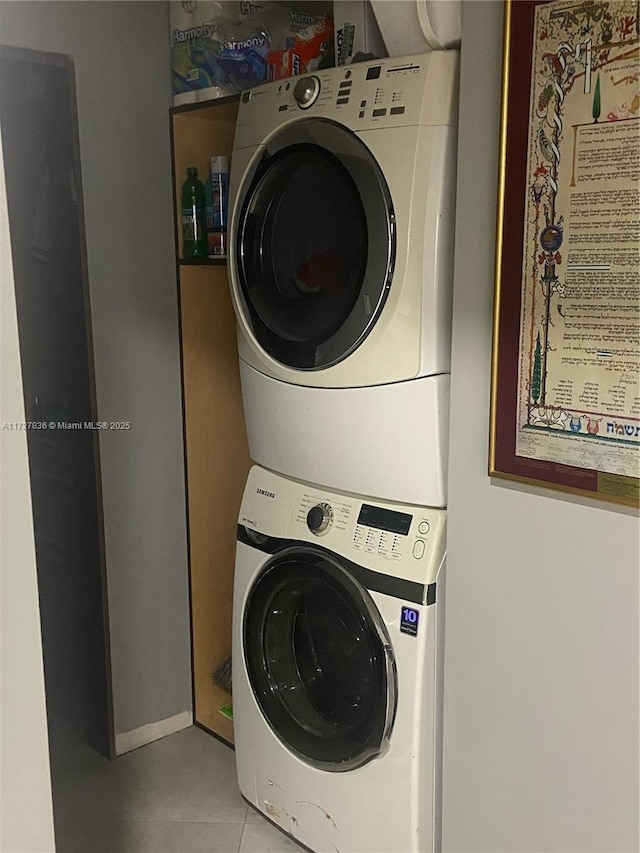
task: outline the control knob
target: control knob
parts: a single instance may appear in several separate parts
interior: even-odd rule
[[[307,109],[315,102],[320,92],[321,85],[318,77],[315,76],[301,77],[296,84],[294,90],[294,97],[298,105],[302,109]]]
[[[307,525],[310,531],[316,535],[321,535],[326,532],[333,519],[333,509],[327,502],[321,502],[309,510],[307,514]]]

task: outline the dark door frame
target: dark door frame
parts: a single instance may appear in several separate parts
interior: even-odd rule
[[[114,714],[107,585],[105,540],[99,436],[99,431],[94,430],[92,435],[96,500],[99,569],[101,583],[102,613],[102,631],[104,640],[108,729],[105,756],[113,761],[116,756]],[[90,296],[81,163],[78,124],[76,119],[72,129],[73,164],[76,183],[80,259],[87,351],[91,420],[96,423],[98,419]],[[62,54],[0,44],[0,60],[38,64],[66,70],[68,78],[71,116],[77,116],[77,99],[74,63],[70,56]]]

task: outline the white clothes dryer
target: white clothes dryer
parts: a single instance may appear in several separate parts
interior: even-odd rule
[[[430,853],[437,845],[440,782],[443,571],[446,512],[331,492],[253,467],[248,477],[239,517],[233,617],[233,698],[236,759],[240,789],[248,802],[300,843],[319,853]]]
[[[400,59],[387,59],[318,71],[304,78],[270,83],[245,93],[241,98],[231,168],[229,265],[233,299],[238,319],[242,385],[250,449],[253,460],[271,469],[312,482],[390,499],[444,507],[447,450],[458,57],[457,51],[442,51]]]

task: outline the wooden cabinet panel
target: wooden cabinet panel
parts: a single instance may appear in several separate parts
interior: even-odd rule
[[[231,702],[231,696],[213,681],[213,674],[231,655],[232,600],[237,518],[244,486],[250,465],[240,387],[235,318],[230,296],[226,265],[204,261],[199,264],[178,264],[179,283],[189,543],[194,707],[195,721],[229,743],[233,742],[233,723],[218,710]],[[187,166],[196,165],[202,178],[206,178],[210,155],[219,154],[230,156],[237,109],[236,101],[172,112],[177,252],[181,249],[179,197]]]

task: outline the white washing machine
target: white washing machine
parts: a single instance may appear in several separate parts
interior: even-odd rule
[[[319,853],[429,853],[438,847],[441,740],[441,699],[443,575],[446,512],[368,499],[296,482],[254,466],[249,475],[239,517],[233,617],[233,695],[236,759],[240,789],[248,802],[300,843]]]
[[[266,84],[242,95],[233,150],[230,196],[229,271],[238,324],[243,395],[251,456],[261,465],[288,475],[348,491],[434,506],[445,506],[449,389],[451,297],[457,103],[458,52],[441,51],[402,59],[389,59],[318,71],[307,77]]]

